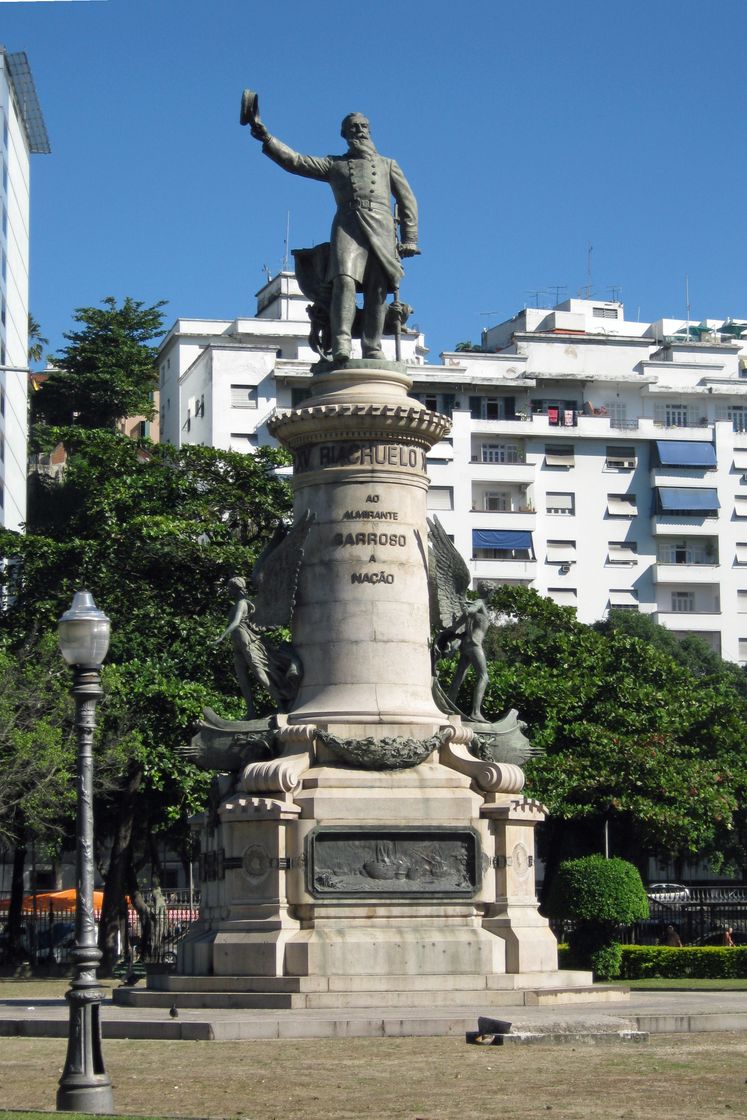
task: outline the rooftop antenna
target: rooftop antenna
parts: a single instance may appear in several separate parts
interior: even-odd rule
[[[543,296],[547,294],[547,291],[544,289],[528,289],[530,290],[525,290],[527,294],[535,296],[535,307],[538,308],[540,307],[539,299],[541,295]]]
[[[555,307],[560,303],[560,292],[567,292],[567,285],[551,284],[549,287],[549,291],[555,293]]]
[[[273,278],[272,273],[270,267],[266,264],[264,264],[261,270],[264,274],[266,279],[266,283],[270,283]]]
[[[289,253],[289,242],[290,220],[290,211],[287,211],[286,226],[286,230],[284,244],[284,251],[282,265],[282,271],[288,271]]]
[[[611,302],[619,303],[622,290],[621,286],[616,284],[612,284],[608,289],[610,293],[611,298]]]
[[[691,307],[689,293],[689,277],[686,273],[685,280],[685,292],[686,314],[686,331],[688,340],[690,336],[690,329]]]

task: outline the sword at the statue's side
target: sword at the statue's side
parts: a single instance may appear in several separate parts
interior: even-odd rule
[[[401,361],[401,345],[402,307],[399,300],[400,284],[398,280],[393,289],[394,300],[393,307],[395,313],[394,324],[395,348],[395,356],[397,361]],[[395,251],[400,261],[405,257],[420,255],[420,250],[414,244],[403,244],[398,238],[399,226],[399,209],[398,204],[395,200],[394,209]],[[408,314],[413,310],[408,307]]]

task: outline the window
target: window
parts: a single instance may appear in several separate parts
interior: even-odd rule
[[[550,587],[548,590],[548,596],[558,605],[565,606],[576,607],[577,603],[577,589],[573,588],[556,588]]]
[[[607,494],[607,512],[609,517],[636,517],[637,511],[636,496],[633,494]]]
[[[657,552],[657,559],[659,563],[675,565],[714,565],[718,563],[718,553],[717,540],[710,538],[699,538],[695,539],[665,540],[660,542]]]
[[[430,510],[453,510],[454,506],[453,487],[446,487],[430,486],[427,497],[427,508]]]
[[[630,542],[626,541],[618,542],[608,542],[608,556],[607,560],[608,564],[626,565],[631,566],[637,564],[637,542]]]
[[[546,547],[546,559],[548,563],[559,563],[564,564],[575,563],[576,557],[576,540],[548,540]]]
[[[247,385],[231,384],[231,408],[244,408],[257,409],[257,391],[256,387]]]
[[[483,497],[483,510],[490,512],[507,512],[511,511],[511,496],[509,492],[499,491],[485,491]]]
[[[236,433],[231,433],[230,437],[232,450],[236,450],[240,452],[246,452],[258,446],[258,438],[256,434]]]
[[[577,422],[578,408],[578,402],[575,400],[545,399],[531,401],[532,413],[547,414],[549,425],[566,426],[575,426]]]
[[[572,445],[552,444],[545,444],[545,465],[549,467],[562,467],[569,468],[574,466],[575,460],[574,448]]]
[[[736,495],[735,498],[735,505],[734,512],[736,517],[739,518],[747,517],[747,496]]]
[[[736,553],[735,560],[737,565],[747,565],[747,542],[736,543]]]
[[[0,415],[3,416],[5,415],[5,392],[4,388],[0,387]]]
[[[695,608],[695,593],[691,591],[676,590],[671,593],[671,609],[673,613],[679,613],[694,612]]]
[[[630,445],[609,445],[606,449],[605,469],[612,470],[630,470],[635,468],[636,464],[636,451],[634,446]]]
[[[513,443],[483,443],[481,446],[481,461],[485,463],[520,463],[524,462],[524,456],[523,449],[519,444]]]
[[[610,609],[638,609],[638,593],[633,589],[611,589],[609,593],[609,605]]]
[[[729,420],[732,424],[733,430],[737,432],[743,432],[747,431],[747,406],[740,404],[729,404],[729,405],[717,407],[716,415],[716,419],[721,420]],[[741,370],[741,376],[745,376],[745,371]]]
[[[572,493],[558,492],[548,492],[546,496],[546,512],[549,514],[572,515],[575,513],[575,495]]]
[[[594,306],[592,312],[593,317],[609,319],[618,319],[619,316],[617,308],[609,307],[602,307]]]
[[[739,590],[737,594],[737,609],[738,613],[747,613],[747,591],[743,590]]]
[[[654,413],[655,422],[661,426],[668,427],[688,427],[691,423],[690,410],[687,404],[672,402],[656,402]]]
[[[605,404],[611,428],[621,428],[636,426],[634,421],[628,422],[626,417],[627,407],[625,402],[617,399],[606,402]]]
[[[747,638],[739,638],[739,648],[738,653],[740,661],[747,661]]]
[[[657,515],[669,515],[677,519],[684,517],[695,517],[699,518],[718,517],[720,505],[716,488],[668,487],[655,487],[655,511]],[[744,511],[747,516],[747,503]]]
[[[501,420],[515,418],[515,397],[511,396],[469,396],[469,403],[470,414],[473,419]]]
[[[472,534],[473,557],[479,559],[504,560],[534,560],[534,554],[531,532],[525,531],[478,529],[473,529]]]

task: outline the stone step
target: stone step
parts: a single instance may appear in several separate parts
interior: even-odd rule
[[[166,972],[149,974],[147,990],[176,993],[205,991],[238,993],[245,992],[291,993],[328,992],[442,991],[527,990],[590,989],[592,977],[590,972],[565,970],[543,973],[504,974],[394,975],[355,976],[351,975],[324,976],[208,976],[180,975]]]
[[[441,989],[435,986],[429,990],[387,991],[245,991],[211,990],[207,988],[161,991],[133,988],[115,988],[113,999],[116,1006],[139,1008],[222,1009],[244,1010],[249,1009],[340,1010],[371,1007],[390,1008],[399,1007],[445,1009],[456,1006],[482,1008],[529,1006],[544,1006],[544,997],[551,993],[534,989]],[[588,987],[552,991],[551,1006],[567,1003],[625,1000],[630,994],[623,988]]]

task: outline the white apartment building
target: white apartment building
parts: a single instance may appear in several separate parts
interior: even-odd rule
[[[18,531],[26,520],[28,351],[29,273],[29,212],[30,154],[49,153],[50,148],[26,53],[9,53],[0,45],[0,440],[0,525]]]
[[[409,334],[403,338],[403,358],[411,367],[415,394],[432,409],[451,415],[452,432],[430,455],[430,504],[468,563],[475,583],[529,585],[561,604],[574,607],[581,622],[593,623],[613,607],[641,610],[680,635],[698,634],[727,659],[747,663],[747,321],[709,320],[696,326],[676,319],[646,323],[626,321],[621,302],[571,299],[552,309],[531,308],[484,332],[480,352],[445,353],[439,365],[427,364],[423,335]],[[241,450],[272,442],[265,425],[275,409],[295,405],[308,390],[314,356],[306,340],[305,302],[290,273],[280,273],[258,293],[257,318],[215,322],[178,320],[161,346],[161,429],[165,440],[177,444],[192,442]]]

